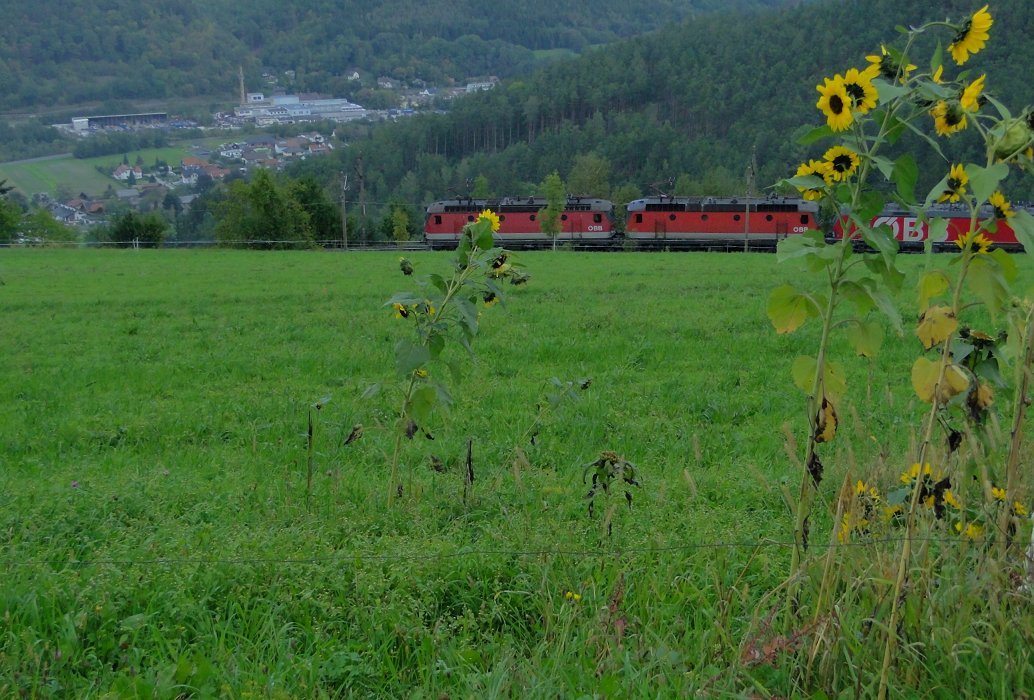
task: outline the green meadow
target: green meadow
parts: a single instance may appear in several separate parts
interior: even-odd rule
[[[54,194],[60,185],[75,193],[83,192],[95,198],[103,194],[109,185],[117,188],[126,186],[111,178],[110,173],[122,163],[122,154],[79,159],[67,154],[57,157],[7,163],[0,163],[0,180],[5,180],[27,196],[40,192]],[[192,154],[191,147],[185,145],[135,151],[125,154],[130,164],[134,164],[139,156],[142,160],[149,169],[157,158],[177,167],[182,159]],[[97,170],[98,165],[105,170],[103,174]]]
[[[402,448],[403,496],[389,509],[386,490],[399,397],[392,346],[408,329],[384,304],[394,292],[415,288],[398,270],[398,256],[386,253],[7,250],[0,260],[0,697],[281,698],[394,697],[449,698],[871,696],[880,674],[879,620],[891,572],[877,572],[866,606],[843,610],[836,624],[842,652],[819,663],[822,640],[808,624],[781,638],[769,630],[788,607],[778,596],[787,573],[800,470],[787,447],[806,438],[805,397],[790,382],[790,363],[818,340],[813,327],[788,336],[775,335],[764,310],[770,290],[788,280],[807,281],[809,273],[764,254],[636,254],[524,253],[530,284],[509,289],[506,304],[484,309],[473,358],[458,350],[463,377],[446,377],[455,405]],[[994,596],[945,572],[941,596],[908,613],[909,624],[929,624],[930,636],[904,642],[891,687],[898,697],[1007,697],[1034,685],[1030,597],[1007,585]],[[845,477],[892,481],[906,468],[924,405],[914,398],[908,375],[919,344],[890,334],[877,360],[853,359],[846,341],[833,343],[851,388],[840,414],[843,445],[828,453],[822,499],[830,504]],[[641,485],[599,494],[590,518],[582,471],[606,450],[638,466]],[[409,253],[418,275],[448,270],[448,253]],[[555,406],[547,400],[551,377],[578,387]],[[831,515],[812,525],[819,552],[831,538]],[[313,415],[311,498],[307,498],[308,416]],[[907,290],[898,298],[904,318],[915,318],[915,295]],[[911,272],[942,261],[915,255],[902,262]],[[948,547],[952,567],[966,569],[966,549]],[[877,559],[872,547],[857,546],[857,566]],[[801,669],[813,661],[819,681],[801,681]],[[465,488],[468,440],[474,480]]]

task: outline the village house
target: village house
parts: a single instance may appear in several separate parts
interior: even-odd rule
[[[124,164],[120,164],[112,173],[113,178],[120,181],[128,181],[131,176],[138,180],[143,177],[142,169],[138,166],[131,166]]]

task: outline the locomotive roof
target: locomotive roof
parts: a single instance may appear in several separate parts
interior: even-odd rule
[[[427,212],[460,211],[480,212],[485,209],[489,209],[493,211],[538,210],[544,208],[547,204],[546,198],[533,196],[531,197],[509,197],[484,199],[460,198],[441,200],[430,203],[427,208]],[[565,205],[565,210],[613,210],[612,202],[598,198],[575,196],[568,196]]]
[[[658,209],[673,210],[725,211],[742,210],[748,207],[753,211],[781,210],[818,211],[818,204],[798,197],[778,196],[758,197],[699,196],[678,196],[656,195],[634,200],[628,204],[628,210]]]

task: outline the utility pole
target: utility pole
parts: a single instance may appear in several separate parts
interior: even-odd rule
[[[239,93],[240,104],[243,105],[246,103],[246,95],[244,78],[243,67],[242,65],[239,65],[238,77],[239,77]]]
[[[349,189],[348,182],[348,175],[345,173],[341,173],[341,201],[342,233],[342,244],[344,249],[348,250],[348,229],[346,207],[347,193]]]
[[[750,214],[750,201],[753,195],[756,173],[756,145],[752,147],[752,153],[751,160],[746,169],[746,189],[747,187],[745,210],[744,252],[747,252],[749,248]]]

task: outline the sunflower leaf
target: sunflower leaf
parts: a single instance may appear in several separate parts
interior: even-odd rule
[[[828,125],[823,125],[813,129],[799,138],[797,142],[801,145],[809,145],[816,142],[834,135],[834,133]]]
[[[1011,217],[1009,223],[1016,235],[1017,240],[1021,243],[1028,254],[1034,254],[1034,216],[1025,210],[1020,209],[1015,211],[1015,215]]]
[[[893,170],[890,178],[896,186],[898,195],[906,202],[913,202],[915,198],[915,187],[918,179],[919,171],[918,167],[914,158],[909,152],[900,157],[895,161]]]
[[[1008,296],[1008,286],[1000,267],[995,260],[990,261],[984,256],[979,256],[972,260],[967,276],[967,282],[975,295],[984,302],[993,317],[997,316]]]
[[[872,358],[876,356],[882,344],[884,333],[882,325],[874,321],[859,321],[849,327],[846,334],[857,354],[864,357]]]
[[[987,168],[971,165],[967,168],[967,172],[974,197],[978,203],[984,203],[998,189],[1000,184],[1009,174],[1009,167],[1004,163],[997,163]]]
[[[791,333],[801,326],[810,317],[817,316],[820,312],[815,300],[790,285],[783,285],[773,290],[770,296],[767,309],[767,313],[777,333]]]

